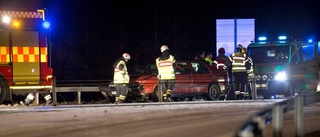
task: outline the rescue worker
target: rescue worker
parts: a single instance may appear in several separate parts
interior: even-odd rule
[[[229,91],[233,91],[232,88],[232,81],[231,62],[227,56],[225,54],[225,50],[222,46],[221,48],[219,48],[218,52],[218,56],[215,58],[213,62],[213,66],[217,69],[222,71],[226,71],[228,76],[229,81],[227,90],[226,93],[228,94],[225,94],[226,98],[224,99],[233,100],[235,96],[234,93],[235,92],[231,92]]]
[[[219,48],[218,52],[219,54],[215,59],[213,62],[215,67],[217,67],[215,68],[219,70],[223,70],[227,69],[228,65],[229,67],[231,63],[229,59],[225,54],[225,49],[223,48]]]
[[[242,53],[247,55],[246,62],[245,60],[246,64],[245,64],[248,75],[248,79],[248,83],[247,83],[245,88],[246,94],[246,95],[250,100],[251,98],[251,91],[252,93],[251,88],[252,90],[251,86],[251,82],[249,82],[250,81],[252,81],[254,75],[253,74],[253,62],[251,57],[249,55],[248,57],[247,50],[248,49],[244,48],[242,49]]]
[[[207,63],[208,61],[208,63],[211,67],[213,62],[212,59],[212,54],[208,52],[207,51],[205,58],[204,58]]]
[[[246,63],[246,67],[248,75],[248,78],[253,78],[253,62],[251,57],[249,55],[248,57],[247,50],[248,49],[244,48],[242,49],[242,53],[243,53],[247,55]]]
[[[159,86],[162,91],[161,91],[157,93],[158,97],[158,99],[163,99],[163,101],[171,101],[170,95],[172,93],[175,82],[175,77],[174,66],[175,60],[174,56],[170,55],[169,53],[169,49],[167,45],[162,45],[160,49],[160,50],[162,53],[162,55],[156,59],[156,64],[158,71],[158,88]],[[162,92],[162,97],[160,96],[161,94]]]
[[[236,96],[240,94],[245,92],[245,87],[248,81],[248,75],[246,67],[246,61],[247,57],[246,54],[242,53],[243,46],[240,44],[239,44],[236,49],[236,52],[232,54],[231,54],[229,58],[232,63],[232,67],[233,85],[233,90]]]
[[[31,104],[35,97],[35,95],[34,95],[35,93],[29,93],[26,97],[23,103],[23,101],[20,101],[20,104],[23,105],[29,106]],[[51,105],[52,103],[52,99],[50,93],[40,93],[41,96],[43,96],[46,102],[45,105],[48,106],[46,105]]]
[[[123,53],[121,57],[113,64],[114,71],[114,75],[113,82],[115,85],[116,91],[115,104],[124,103],[125,103],[126,96],[128,92],[128,86],[130,79],[128,72],[127,66],[126,63],[130,60],[131,56],[127,53]]]

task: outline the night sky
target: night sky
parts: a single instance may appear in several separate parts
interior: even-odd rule
[[[256,29],[256,36],[262,34],[269,36],[282,34],[294,37],[311,37],[318,41],[320,40],[320,9],[316,0],[216,0],[211,2],[205,1],[159,0],[110,0],[106,1],[100,0],[0,0],[0,10],[7,10],[19,9],[24,10],[32,10],[40,8],[46,8],[49,12],[47,18],[51,23],[52,68],[57,79],[75,79],[80,80],[111,79],[113,71],[112,66],[115,60],[121,56],[123,52],[127,52],[131,54],[131,59],[129,63],[130,73],[134,71],[135,66],[154,63],[156,58],[161,54],[159,49],[162,44],[168,45],[171,53],[178,59],[189,59],[194,57],[195,50],[204,50],[208,52],[215,53],[216,49],[216,19],[235,19],[255,18]]]

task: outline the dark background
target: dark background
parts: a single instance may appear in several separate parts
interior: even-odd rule
[[[170,52],[178,59],[189,59],[194,57],[194,53],[198,50],[204,50],[215,55],[216,47],[216,19],[230,19],[237,18],[241,19],[250,18],[254,18],[256,27],[256,36],[263,34],[267,36],[272,36],[285,35],[300,38],[313,38],[317,41],[320,41],[319,32],[320,10],[316,0],[218,0],[210,2],[206,1],[160,0],[136,0],[132,1],[120,0],[110,0],[106,1],[100,0],[0,0],[0,10],[33,10],[41,8],[47,8],[47,18],[51,23],[50,37],[51,39],[51,63],[54,73],[58,80],[99,80],[112,79],[113,70],[112,65],[116,59],[120,57],[122,53],[127,52],[131,54],[131,59],[128,64],[130,69],[130,73],[133,73],[136,66],[154,63],[156,58],[161,55],[159,47],[163,44],[169,45]]]

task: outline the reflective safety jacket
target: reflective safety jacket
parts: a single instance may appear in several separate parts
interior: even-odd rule
[[[206,60],[208,62],[211,67],[213,62],[210,58],[205,58],[205,62]]]
[[[156,60],[156,64],[158,69],[158,73],[159,77],[157,77],[161,80],[166,80],[175,79],[175,76],[173,64],[175,61],[174,56],[170,55],[170,56],[168,59],[164,60],[158,60],[161,58],[157,58]]]
[[[248,56],[246,60],[246,67],[249,78],[253,78],[253,63],[252,58]]]
[[[115,67],[114,70],[114,83],[117,84],[128,84],[130,79],[127,69],[126,64],[124,60],[119,60],[119,61]]]
[[[232,54],[229,58],[232,63],[232,73],[242,72],[246,72],[247,74],[246,61],[247,61],[246,58],[247,60],[246,54],[244,54],[240,52],[236,52]]]
[[[213,65],[216,69],[220,70],[224,70],[230,65],[230,61],[228,57],[224,55],[220,55],[213,61]]]

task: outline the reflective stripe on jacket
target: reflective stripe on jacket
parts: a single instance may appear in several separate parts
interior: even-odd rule
[[[114,70],[114,83],[119,84],[128,84],[130,79],[127,69],[125,61],[121,60],[117,63],[117,64]],[[122,65],[124,66],[122,70],[120,70],[119,66]]]
[[[215,69],[222,70],[223,70],[227,68],[228,66],[229,64],[230,66],[230,61],[228,57],[223,55],[219,55],[214,61],[215,62],[213,62],[215,67],[217,68]]]
[[[156,64],[158,69],[158,73],[160,76],[160,80],[171,79],[175,79],[174,68],[173,69],[173,64],[175,61],[174,56],[170,55],[170,57],[168,59],[159,61],[159,58],[156,59]]]
[[[232,73],[237,72],[247,72],[246,65],[246,54],[244,54],[240,52],[235,52],[237,53],[233,53],[229,58],[232,63]]]

